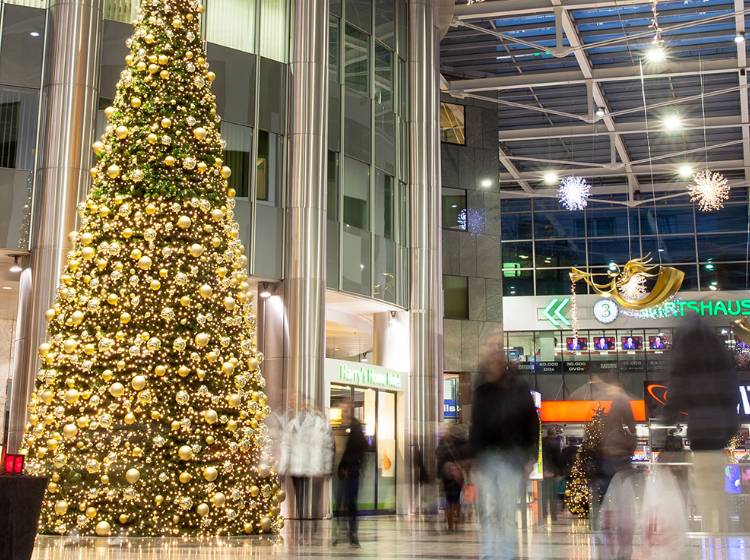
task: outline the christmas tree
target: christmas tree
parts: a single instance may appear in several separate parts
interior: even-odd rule
[[[581,518],[587,518],[592,498],[592,492],[589,477],[594,468],[597,453],[601,447],[603,432],[604,410],[598,407],[590,422],[585,426],[583,443],[578,450],[571,470],[570,479],[565,490],[564,497],[565,503],[571,513]]]
[[[52,308],[47,311],[48,339],[39,349],[41,364],[30,406],[25,441],[30,473],[50,476],[42,519],[43,532],[92,535],[225,535],[275,532],[283,525],[278,506],[284,497],[273,469],[261,461],[268,436],[263,420],[269,412],[254,334],[255,328],[246,259],[234,213],[234,191],[227,185],[231,170],[224,165],[215,98],[209,87],[214,78],[203,52],[198,20],[203,8],[193,0],[147,0],[142,3],[113,105],[105,110],[108,123],[102,139],[94,144],[96,163],[90,172],[94,182],[86,200],[79,208],[80,221]]]

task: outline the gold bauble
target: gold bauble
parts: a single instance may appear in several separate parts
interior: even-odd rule
[[[81,251],[82,257],[86,260],[91,260],[95,255],[95,250],[91,247],[83,247]]]
[[[226,496],[221,492],[217,492],[212,496],[211,500],[214,506],[221,507],[225,504],[226,500]]]
[[[38,354],[42,357],[44,357],[48,355],[51,350],[51,344],[45,342],[40,345],[38,349]]]
[[[181,365],[178,369],[177,371],[179,376],[183,378],[188,376],[190,373],[190,368],[184,365]]]
[[[169,60],[168,56],[163,54],[160,54],[158,57],[158,63],[163,66],[167,64],[168,64]]]
[[[193,452],[191,447],[187,445],[182,445],[178,450],[178,457],[183,461],[189,461],[193,456]]]
[[[161,127],[165,129],[167,129],[171,127],[172,126],[172,122],[170,118],[169,118],[166,117],[161,120]]]
[[[130,175],[130,177],[132,181],[137,183],[141,182],[144,178],[144,172],[139,169],[135,169]]]
[[[168,156],[164,159],[164,162],[167,166],[172,167],[176,164],[176,160],[172,155]]]
[[[63,437],[66,439],[71,439],[76,436],[78,432],[78,427],[74,424],[70,423],[64,425],[63,430]]]
[[[224,362],[222,365],[222,372],[227,375],[228,375],[232,374],[235,368],[234,364],[231,362]]]
[[[243,525],[243,532],[246,534],[251,534],[253,531],[253,527],[251,523],[249,522],[244,522]]]
[[[199,291],[199,295],[205,299],[207,299],[211,297],[213,293],[213,290],[211,286],[207,284],[204,284],[200,286]]]
[[[271,529],[271,523],[272,523],[270,518],[266,516],[265,516],[261,518],[260,523],[260,527],[262,531],[267,532]]]
[[[228,405],[233,408],[234,408],[238,407],[241,403],[241,398],[239,394],[235,393],[230,393],[227,397]]]
[[[286,494],[284,490],[280,489],[279,489],[276,494],[277,500],[279,503],[283,502],[286,498]]]
[[[112,117],[116,110],[113,106],[109,106],[105,108],[104,113],[105,116],[108,120]]]
[[[155,64],[150,64],[148,67],[149,74],[155,74],[158,70],[159,72],[159,67]]]
[[[56,313],[55,309],[51,308],[46,310],[45,314],[45,318],[49,321],[50,321],[55,318]]]
[[[159,495],[155,496],[154,500],[157,506],[162,504],[164,500],[164,498],[162,495]]]
[[[141,72],[145,70],[147,66],[145,62],[144,61],[140,61],[136,63],[136,69],[140,72]]]
[[[191,300],[189,296],[185,295],[180,298],[180,304],[184,307],[189,307],[191,304]]]
[[[191,225],[192,221],[190,217],[186,215],[183,215],[179,217],[177,222],[177,226],[182,229],[188,229]]]
[[[198,127],[193,130],[194,137],[198,140],[202,141],[203,139],[204,141],[207,136],[207,132],[205,128],[202,127]]]
[[[113,376],[113,372],[109,369],[105,369],[102,373],[101,376],[103,380],[107,382],[111,380]]]
[[[146,380],[145,376],[141,375],[136,375],[131,382],[132,387],[137,391],[140,391],[144,389],[146,385]]]
[[[211,363],[214,363],[218,358],[219,357],[217,353],[213,351],[209,351],[206,355],[207,360]]]
[[[221,176],[225,179],[229,179],[231,176],[232,171],[229,167],[225,166],[223,166],[221,170]]]
[[[136,422],[136,418],[134,414],[134,413],[129,411],[125,414],[124,419],[125,424],[130,425],[134,424]]]
[[[196,258],[201,256],[204,252],[204,248],[202,244],[198,243],[195,243],[190,246],[189,251],[190,255]]]
[[[156,205],[153,203],[149,203],[146,207],[146,213],[149,215],[153,215],[156,213],[157,209]]]
[[[150,289],[154,291],[158,291],[161,287],[161,282],[157,279],[152,279],[150,283]]]
[[[215,80],[216,76],[216,75],[214,72],[210,71],[207,74],[207,80],[208,78],[209,82],[213,82]]]
[[[123,125],[121,125],[116,128],[115,133],[116,137],[121,140],[127,138],[129,132],[127,127]]]
[[[79,239],[82,245],[89,245],[93,242],[94,238],[93,234],[90,232],[85,232],[80,234]]]
[[[127,524],[129,521],[129,515],[127,514],[120,514],[119,518],[118,519],[120,524]]]
[[[135,468],[131,468],[126,471],[125,476],[126,481],[130,484],[135,484],[139,480],[141,475],[139,470]]]
[[[261,464],[258,468],[258,473],[261,478],[268,478],[271,474],[271,470],[269,466],[265,464]]]
[[[254,498],[258,496],[260,492],[260,489],[256,486],[254,485],[249,488],[249,492],[252,498],[253,497]]]
[[[214,424],[218,419],[218,415],[216,411],[212,409],[209,409],[204,412],[204,418],[206,422],[210,425],[210,424]]]
[[[65,500],[60,500],[55,503],[54,508],[55,513],[59,516],[62,516],[66,514],[68,510],[69,505],[68,504]]]
[[[59,490],[59,486],[57,483],[50,481],[47,488],[48,492],[53,493],[53,494],[58,492]]]
[[[234,198],[236,195],[236,191],[235,189],[230,187],[230,188],[227,189],[227,196],[230,198]]]
[[[184,471],[180,473],[179,478],[180,483],[185,484],[189,483],[192,479],[192,475],[188,472]]]
[[[127,227],[122,230],[122,235],[125,239],[129,239],[134,233],[135,232],[131,228]]]
[[[205,441],[207,445],[213,445],[215,441],[215,439],[212,435],[208,435],[207,437],[206,435]]]
[[[119,301],[119,297],[118,295],[114,293],[110,293],[107,297],[107,303],[111,305],[117,305]]]
[[[121,171],[119,166],[116,164],[111,164],[107,169],[107,175],[111,178],[113,179],[118,177],[119,176]]]
[[[90,421],[89,417],[84,415],[85,416],[80,416],[76,421],[77,426],[80,428],[85,428],[89,426],[90,422]]]
[[[108,475],[104,474],[102,476],[101,474],[100,480],[102,483],[103,484],[108,485],[110,480]]]
[[[230,419],[227,423],[227,429],[231,432],[235,431],[237,428],[237,421],[233,419]]]
[[[202,348],[208,345],[210,338],[210,334],[203,332],[196,334],[194,340],[195,344],[198,348]]]
[[[203,477],[209,482],[215,481],[218,477],[218,469],[212,466],[204,467],[203,473]]]
[[[152,261],[150,257],[149,257],[145,255],[138,260],[138,267],[142,269],[142,270],[146,270],[150,269],[152,265]]]
[[[120,316],[120,322],[123,324],[127,324],[131,321],[131,317],[130,313],[126,312],[122,312]]]
[[[158,137],[157,135],[153,133],[149,133],[147,137],[147,140],[149,144],[154,144],[158,141]]]
[[[117,382],[115,382],[110,386],[109,391],[112,396],[116,398],[121,397],[124,393],[125,388],[124,387],[121,383]]]
[[[155,366],[154,371],[155,375],[160,376],[164,376],[167,372],[167,367],[163,365],[159,365]]]
[[[153,34],[149,33],[145,35],[144,39],[147,44],[152,44],[155,40],[155,38]]]
[[[228,296],[224,298],[223,302],[224,306],[227,311],[230,311],[234,309],[236,305],[236,302],[234,298],[230,296]]]
[[[142,102],[140,98],[138,97],[134,97],[132,98],[131,99],[131,106],[134,108],[138,108],[141,106]]]
[[[207,503],[202,503],[197,506],[196,511],[200,516],[204,516],[208,515],[209,511],[209,507]]]
[[[64,352],[69,353],[71,353],[75,351],[78,345],[78,341],[74,339],[68,338],[63,341],[63,346]]]
[[[132,65],[134,61],[134,57],[132,54],[128,54],[127,56],[126,54],[125,61],[126,65],[131,66],[133,66]]]
[[[110,524],[106,521],[100,521],[96,526],[95,532],[99,536],[109,536],[111,531]]]
[[[79,310],[77,310],[72,313],[71,317],[71,321],[72,321],[74,325],[78,325],[83,321],[84,317],[84,313]]]
[[[197,169],[199,173],[205,173],[208,168],[207,164],[206,163],[201,161],[197,165]]]
[[[94,143],[92,147],[95,154],[97,155],[101,155],[105,150],[105,145],[100,141],[98,141]]]

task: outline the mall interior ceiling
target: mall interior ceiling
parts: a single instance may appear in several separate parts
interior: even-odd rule
[[[442,90],[453,97],[482,99],[497,106],[501,191],[509,196],[552,196],[559,179],[568,175],[584,176],[592,186],[592,198],[614,199],[631,207],[647,203],[656,197],[683,196],[686,179],[705,166],[722,173],[733,186],[750,180],[750,131],[748,107],[747,46],[745,39],[750,3],[740,0],[690,0],[668,1],[626,0],[456,0],[454,19],[441,44]]]

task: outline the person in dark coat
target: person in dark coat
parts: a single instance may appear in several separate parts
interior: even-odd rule
[[[359,548],[358,529],[358,499],[360,480],[360,475],[364,460],[365,453],[368,448],[368,443],[359,420],[353,416],[353,404],[349,401],[341,404],[342,414],[342,425],[347,427],[348,436],[346,446],[338,467],[339,490],[337,511],[345,512],[348,518],[348,533],[350,544]],[[339,535],[335,535],[333,544],[337,544]]]
[[[440,441],[436,450],[437,466],[437,471],[442,484],[445,501],[445,512],[448,531],[453,531],[457,529],[461,514],[461,496],[465,481],[464,473],[461,463],[461,451],[467,444],[461,425],[452,425],[448,432]]]
[[[695,507],[701,515],[704,531],[727,531],[729,518],[727,498],[724,493],[724,471],[727,458],[725,449],[729,441],[739,430],[738,406],[738,383],[732,357],[725,344],[713,328],[697,318],[684,324],[675,334],[667,395],[667,402],[664,410],[665,420],[670,423],[687,422],[687,434],[693,453],[692,484]]]
[[[542,442],[543,475],[542,494],[542,506],[543,516],[545,520],[549,513],[552,521],[557,520],[558,500],[558,494],[557,489],[559,478],[562,474],[561,454],[560,441],[554,429],[550,428]]]
[[[469,452],[476,459],[481,531],[481,557],[488,559],[509,559],[517,556],[517,538],[516,515],[517,504],[532,465],[537,460],[539,440],[539,419],[529,386],[507,364],[502,344],[487,346],[480,363],[480,370],[484,381],[475,389],[473,398],[472,421],[469,440]]]

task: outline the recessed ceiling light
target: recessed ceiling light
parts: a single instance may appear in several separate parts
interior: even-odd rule
[[[40,36],[40,33],[36,31],[33,31],[29,33],[31,37],[33,37],[35,38]]]
[[[737,33],[734,38],[734,42],[738,44],[743,43],[745,40],[744,34],[740,33]]]
[[[670,132],[674,132],[678,130],[682,129],[683,125],[682,119],[680,115],[676,113],[671,113],[664,116],[662,120],[662,125],[665,131]]]
[[[480,186],[483,188],[490,188],[493,184],[493,183],[492,179],[486,178],[481,181]]]
[[[7,286],[2,286],[2,289],[5,290],[10,290],[14,289],[10,286],[9,286],[5,285]]]
[[[678,168],[678,175],[684,179],[688,179],[692,177],[694,173],[694,169],[692,165],[687,163],[683,163]]]
[[[661,63],[666,60],[666,52],[662,46],[657,44],[652,46],[647,49],[645,55],[648,62],[655,64]]]
[[[605,109],[601,107],[600,107],[596,109],[595,115],[600,118],[604,116],[605,114]]]
[[[556,184],[559,180],[559,175],[554,171],[550,170],[543,173],[543,179],[544,183],[548,185],[552,185]]]

